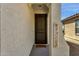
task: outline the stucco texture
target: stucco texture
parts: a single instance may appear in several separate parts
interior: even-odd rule
[[[76,21],[71,20],[71,22],[67,24],[64,24],[65,30],[64,28],[65,35],[63,36],[70,38],[70,39],[79,40],[79,36],[77,35],[76,35],[75,22]]]
[[[20,56],[20,55],[23,56],[28,56],[30,54],[32,47],[32,46],[34,42],[34,15],[32,9],[30,9],[30,7],[26,4],[1,4],[1,55],[8,56],[8,55],[11,56],[17,56],[15,55]]]

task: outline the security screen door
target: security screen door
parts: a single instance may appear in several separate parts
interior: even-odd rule
[[[35,14],[35,44],[47,44],[47,14]]]

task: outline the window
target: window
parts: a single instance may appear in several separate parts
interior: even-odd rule
[[[76,29],[75,27],[76,31],[76,35],[79,35],[79,20],[76,20],[76,27],[75,25]]]

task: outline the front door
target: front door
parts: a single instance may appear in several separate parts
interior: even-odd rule
[[[35,14],[35,44],[47,44],[47,14]]]

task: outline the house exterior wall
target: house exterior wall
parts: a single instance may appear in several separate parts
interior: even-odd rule
[[[0,56],[1,54],[1,3],[0,5]]]
[[[29,56],[27,55],[29,55],[31,50],[34,43],[35,36],[34,35],[34,27],[35,29],[34,24],[34,17],[32,9],[29,8],[27,4],[1,4],[1,13],[2,11],[1,16],[1,55],[10,55],[8,56],[13,55],[11,56],[18,55],[16,56],[21,55],[21,56],[23,55]],[[47,35],[51,37],[48,37],[50,51],[50,55],[53,56],[64,56],[62,55],[66,56],[69,55],[69,48],[65,41],[61,30],[62,30],[61,26],[62,26],[60,22],[60,16],[59,18],[60,14],[60,4],[52,4],[52,8],[51,10],[48,17],[48,19],[51,17],[51,19],[47,21],[49,22],[48,25],[48,29],[49,27],[48,32],[49,34]],[[54,48],[53,45],[53,32],[54,34],[53,29],[53,24],[55,23],[59,25],[59,32],[60,36],[59,34],[58,45],[59,43],[58,47]],[[50,14],[50,13],[52,14],[50,16]],[[51,11],[53,12],[51,13]],[[62,52],[64,53],[61,53]]]
[[[72,39],[79,40],[79,36],[77,34],[76,36],[75,30],[76,32],[75,27],[75,19],[71,19],[71,20],[65,22],[64,27],[64,34],[65,32],[64,36]],[[79,19],[79,18],[75,18],[78,19]]]
[[[50,48],[51,52],[51,55],[54,56],[69,56],[69,47],[66,42],[63,35],[62,29],[62,25],[60,20],[61,16],[60,18],[60,13],[61,7],[60,9],[61,5],[60,3],[52,3],[51,6],[51,35],[50,46],[51,50]],[[53,25],[57,25],[57,27],[55,26]],[[55,28],[56,30],[54,30]],[[56,28],[57,28],[58,29],[56,29]]]
[[[9,56],[7,55],[12,56],[17,56],[15,55],[19,56],[22,55],[20,56],[25,56],[23,55],[28,56],[30,54],[32,47],[34,43],[34,15],[32,9],[29,9],[31,8],[27,5],[29,4],[1,4],[1,55],[6,56],[6,55]]]

